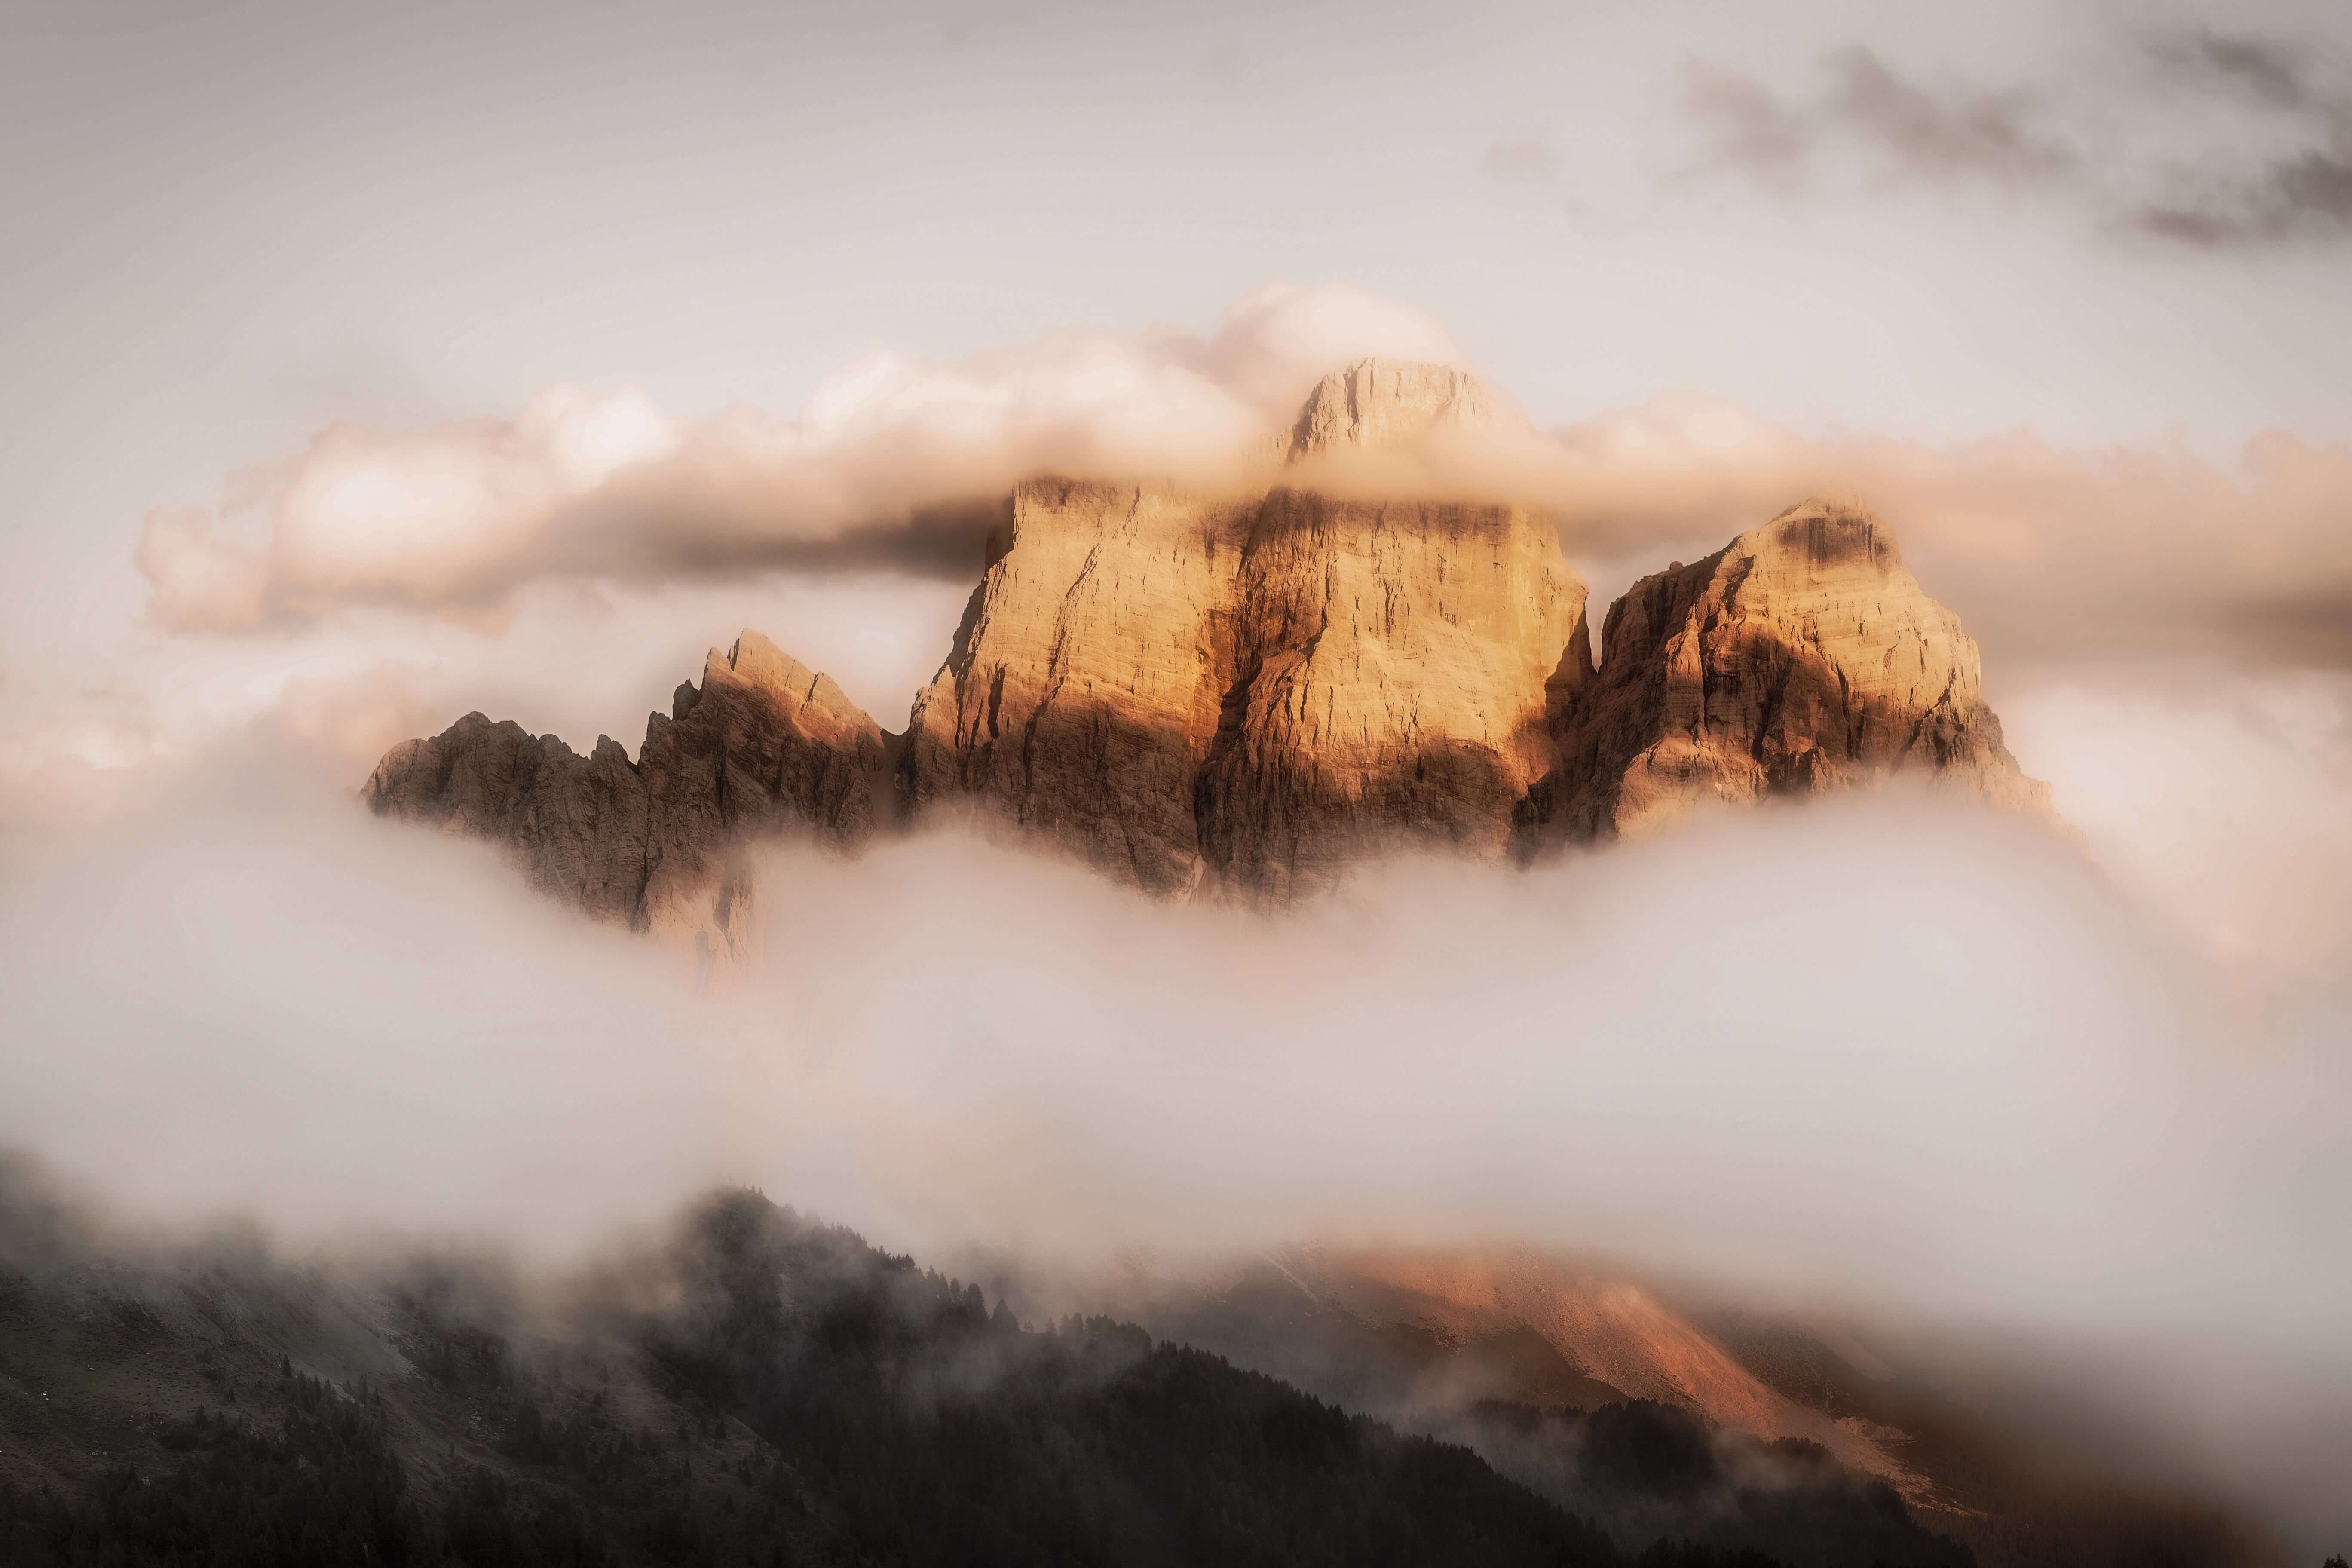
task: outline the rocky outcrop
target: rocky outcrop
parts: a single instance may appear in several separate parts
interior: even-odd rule
[[[1275,490],[1255,512],[1214,662],[1225,678],[1219,721],[1194,788],[1202,853],[1223,884],[1249,893],[1286,896],[1327,885],[1352,857],[1400,849],[1433,849],[1494,860],[1507,852],[1512,809],[1553,760],[1545,718],[1590,677],[1585,584],[1559,555],[1555,531],[1546,520],[1509,507],[1337,500],[1308,492]]]
[[[1391,449],[1414,444],[1438,434],[1486,431],[1524,423],[1514,407],[1487,384],[1473,374],[1441,365],[1369,357],[1325,377],[1309,395],[1293,426],[1286,456],[1294,462],[1349,450]]]
[[[1217,721],[1220,694],[1206,632],[1213,610],[1225,603],[1237,562],[1243,507],[1221,508],[1148,488],[1038,479],[1019,485],[945,665],[913,701],[901,777],[917,819],[939,820],[977,810],[1054,842],[1139,887],[1160,893],[1187,891],[1200,869],[1192,783]]]
[[[367,786],[373,808],[507,844],[540,887],[593,913],[644,928],[690,928],[730,952],[745,941],[741,845],[788,829],[853,847],[885,821],[977,822],[1067,854],[1150,894],[1279,902],[1330,884],[1353,859],[1402,848],[1487,858],[1643,832],[1703,802],[1820,793],[1905,775],[2003,806],[2046,812],[2046,788],[2022,776],[1980,691],[1976,645],[1903,567],[1892,536],[1858,506],[1808,500],[1703,561],[1645,577],[1611,609],[1596,672],[1580,580],[1545,518],[1514,506],[1334,495],[1307,486],[1332,455],[1406,447],[1439,434],[1525,429],[1505,400],[1471,375],[1444,367],[1368,360],[1323,379],[1291,431],[1289,483],[1240,497],[1200,497],[1157,486],[1039,477],[1016,485],[991,534],[983,574],[940,673],[915,699],[903,747],[819,677],[749,631],[651,724],[636,761],[603,737],[590,756],[473,713],[439,737],[395,747]]]
[[[1037,479],[1015,489],[1008,528],[943,669],[914,704],[904,773],[919,819],[970,810],[1013,824],[1152,892],[1181,895],[1209,886],[1279,898],[1325,884],[1350,856],[1401,846],[1433,846],[1494,858],[1507,850],[1513,808],[1552,761],[1546,712],[1589,672],[1582,583],[1560,558],[1550,525],[1515,508],[1341,500],[1282,488],[1244,501],[1199,500],[1142,487]]]
[[[1608,613],[1598,676],[1558,711],[1558,770],[1532,791],[1520,817],[1525,845],[1638,835],[1704,801],[1753,802],[1771,795],[1821,794],[1900,774],[2001,806],[2047,813],[2047,786],[2024,777],[1981,693],[1978,648],[1953,614],[1927,597],[1903,565],[1893,536],[1864,509],[1819,498],[1797,505],[1706,559],[1643,578]]]
[[[1202,889],[1279,900],[1328,884],[1351,858],[1397,847],[1437,847],[1492,859],[1507,852],[1514,808],[1554,762],[1549,717],[1591,673],[1582,582],[1562,559],[1550,523],[1517,507],[1343,499],[1286,485],[1240,499],[1195,497],[1150,486],[1039,479],[1020,485],[947,663],[913,706],[903,778],[918,820],[965,814],[1012,824],[1150,892],[1181,897]],[[1325,378],[1300,409],[1286,454],[1294,462],[1517,420],[1503,398],[1474,375],[1443,367],[1369,359]]]
[[[701,686],[680,684],[670,714],[653,713],[637,760],[607,736],[584,759],[559,740],[471,713],[436,737],[404,742],[386,753],[362,791],[374,813],[433,825],[504,845],[535,887],[594,916],[699,939],[710,952],[740,954],[749,939],[749,885],[740,852],[753,839],[801,832],[845,848],[860,843],[887,811],[888,737],[827,678],[790,658],[756,632],[746,631],[728,651],[709,653]]]

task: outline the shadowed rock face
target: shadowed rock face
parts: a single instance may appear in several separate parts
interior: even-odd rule
[[[1400,844],[1436,846],[1492,858],[1507,851],[1513,807],[1552,762],[1546,706],[1588,672],[1582,584],[1560,558],[1550,525],[1514,508],[1343,500],[1279,488],[1250,501],[1207,501],[1141,487],[1036,479],[1015,489],[1008,537],[978,590],[946,668],[915,701],[905,767],[910,802],[921,817],[974,807],[1036,834],[1154,893],[1186,894],[1204,885],[1278,898],[1325,884],[1351,854]]]
[[[636,762],[607,738],[583,759],[559,742],[471,714],[441,736],[394,747],[366,787],[373,809],[502,842],[551,895],[641,929],[691,930],[730,953],[747,939],[742,846],[789,830],[853,847],[882,823],[975,819],[1069,855],[1152,895],[1280,901],[1329,885],[1354,858],[1404,847],[1490,858],[1643,832],[1701,803],[1820,793],[1906,774],[2007,807],[2046,813],[2046,787],[2022,777],[1980,692],[1976,645],[1905,570],[1891,535],[1858,506],[1811,500],[1700,562],[1645,577],[1612,608],[1595,671],[1580,582],[1545,519],[1510,506],[1342,498],[1293,486],[1213,499],[1149,486],[1039,477],[1015,486],[990,537],[985,568],[941,671],[915,699],[903,747],[819,676],[749,631],[651,723]],[[1372,360],[1325,378],[1297,416],[1290,453],[1300,460],[1524,425],[1499,395],[1459,370]]]
[[[1558,770],[1531,793],[1520,822],[1530,841],[1583,841],[1643,832],[1704,801],[1753,802],[1770,795],[1820,794],[1903,773],[2003,806],[2046,813],[2048,786],[2023,777],[1980,690],[1979,650],[1951,613],[1927,597],[1902,563],[1895,541],[1872,514],[1850,503],[1813,500],[1794,507],[1708,558],[1642,579],[1609,611],[1598,677],[1560,710]]]
[[[740,867],[740,847],[754,837],[802,830],[844,848],[856,846],[874,829],[887,773],[886,735],[826,678],[791,659],[756,632],[746,631],[728,651],[709,653],[700,689],[687,681],[677,689],[671,715],[653,714],[636,762],[607,736],[583,759],[554,736],[531,737],[517,724],[471,713],[436,738],[403,742],[385,754],[362,791],[376,814],[424,822],[504,845],[542,892],[635,929],[695,935],[710,951],[740,954],[749,935],[749,883]]]

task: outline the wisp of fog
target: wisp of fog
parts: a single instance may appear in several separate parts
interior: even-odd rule
[[[704,974],[680,952],[554,908],[483,847],[370,818],[346,795],[230,773],[101,836],[14,856],[0,891],[0,1137],[125,1205],[164,1217],[248,1214],[295,1235],[457,1231],[551,1256],[660,1215],[703,1184],[730,1179],[918,1251],[982,1245],[1068,1262],[1135,1247],[1179,1257],[1304,1240],[1531,1242],[1595,1250],[1726,1282],[2139,1344],[2224,1348],[2340,1411],[2351,1384],[2352,1192],[2337,1172],[2352,1078],[2338,1013],[2255,1026],[2204,984],[2195,960],[2119,898],[2070,845],[2032,826],[1894,795],[1702,819],[1655,838],[1525,870],[1427,861],[1391,862],[1286,913],[1153,903],[1028,853],[958,836],[920,836],[855,858],[780,847],[761,868],[761,959],[746,971]]]

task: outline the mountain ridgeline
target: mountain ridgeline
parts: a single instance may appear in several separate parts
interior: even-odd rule
[[[1582,581],[1561,555],[1551,522],[1520,507],[1365,494],[1363,483],[1324,484],[1345,461],[1487,431],[1517,416],[1483,382],[1450,368],[1372,360],[1325,378],[1299,413],[1272,484],[1250,495],[1205,497],[1159,485],[1038,476],[1011,490],[949,657],[895,735],[851,705],[835,686],[748,630],[651,722],[636,760],[601,736],[591,756],[473,713],[439,736],[394,746],[365,785],[373,810],[504,843],[540,888],[597,915],[739,950],[745,935],[748,846],[785,831],[854,848],[876,833],[965,820],[1073,857],[1150,894],[1279,903],[1330,886],[1350,863],[1393,850],[1433,850],[1494,861],[1646,831],[1697,805],[1848,789],[1898,774],[2001,806],[2046,813],[2046,787],[2023,777],[1981,695],[1977,646],[1904,568],[1893,534],[1859,505],[1814,499],[1794,506],[1705,559],[1643,578],[1610,609],[1595,665]]]
[[[346,1266],[284,1262],[248,1238],[172,1247],[94,1234],[0,1162],[0,1560],[16,1568],[96,1568],[163,1563],[287,1568],[733,1568],[791,1564],[1298,1564],[1768,1568],[1968,1567],[1970,1552],[1917,1521],[1894,1492],[1801,1447],[1726,1447],[1684,1413],[1634,1402],[1584,1415],[1497,1410],[1491,1418],[1526,1463],[1643,1521],[1630,1542],[1458,1444],[1412,1435],[1105,1316],[1025,1326],[980,1292],[742,1191],[714,1194],[680,1218],[663,1243],[614,1254],[580,1278],[530,1286],[494,1261],[422,1253]],[[1727,1465],[1789,1472],[1727,1487]]]

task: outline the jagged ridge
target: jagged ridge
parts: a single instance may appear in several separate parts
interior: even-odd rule
[[[1611,608],[1595,669],[1580,579],[1560,555],[1551,524],[1519,507],[1338,497],[1292,484],[1238,498],[1201,498],[1158,487],[1039,477],[1014,487],[947,661],[914,701],[903,745],[820,676],[749,630],[649,726],[636,762],[606,737],[583,760],[558,741],[471,714],[440,736],[393,748],[365,790],[373,809],[505,843],[541,888],[598,916],[698,934],[729,952],[745,941],[743,845],[795,829],[853,848],[879,827],[967,817],[1061,851],[1153,895],[1282,900],[1329,885],[1353,859],[1406,847],[1490,858],[1645,831],[1697,804],[1845,789],[1904,773],[1999,805],[2047,815],[2046,787],[2023,777],[1982,697],[1976,645],[1904,568],[1892,534],[1857,503],[1811,499],[1699,562],[1645,577]],[[1484,382],[1445,367],[1366,361],[1324,379],[1302,408],[1290,438],[1294,461],[1509,425],[1519,416]]]
[[[1902,563],[1895,541],[1874,516],[1853,502],[1814,498],[1796,505],[1706,559],[1643,578],[1610,609],[1598,677],[1561,708],[1558,726],[1559,769],[1531,794],[1519,820],[1538,840],[1587,841],[1643,831],[1706,800],[1749,803],[1769,795],[1825,793],[1902,772],[2005,807],[2046,812],[2047,786],[2025,778],[2005,745],[2000,721],[1982,699],[1979,651],[1954,615],[1927,596]]]
[[[889,738],[829,679],[786,656],[758,633],[746,630],[727,651],[711,650],[698,690],[690,680],[678,687],[670,714],[652,713],[637,760],[605,735],[584,759],[554,736],[530,736],[520,725],[471,712],[436,738],[404,742],[387,752],[362,790],[375,813],[421,821],[505,845],[540,889],[601,918],[691,934],[717,951],[740,953],[747,935],[750,887],[739,852],[750,838],[803,829],[845,848],[862,842],[885,815]]]

